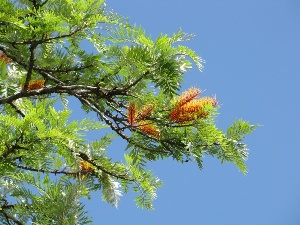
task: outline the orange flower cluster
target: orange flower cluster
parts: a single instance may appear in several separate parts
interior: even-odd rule
[[[137,104],[134,102],[130,103],[130,104],[127,109],[127,118],[130,124],[133,125],[136,123],[137,111]]]
[[[176,106],[179,107],[184,105],[192,100],[200,94],[201,94],[202,91],[201,90],[197,88],[191,87],[190,89],[182,93],[179,97],[177,101]]]
[[[138,129],[150,135],[158,138],[159,134],[159,130],[149,121],[144,121],[145,118],[151,113],[155,106],[153,105],[147,105],[143,106],[141,110],[139,110],[137,109],[137,105],[134,101],[132,104],[131,102],[127,109],[127,118],[129,122],[132,126],[136,124],[138,124]]]
[[[94,171],[94,169],[93,169],[91,164],[88,162],[84,161],[80,161],[81,171],[84,172],[89,173]]]
[[[150,115],[151,111],[154,109],[155,105],[145,105],[147,106],[143,106],[143,107],[138,114],[136,119],[138,120],[136,121],[140,121],[144,119],[145,119],[146,116]]]
[[[144,119],[149,115],[150,115],[151,111],[154,109],[154,105],[147,105],[143,106],[141,110],[138,110],[137,105],[135,102],[131,102],[133,103],[130,103],[127,109],[127,118],[130,124],[133,125],[134,125],[140,121]]]
[[[2,62],[6,62],[4,63],[8,64],[12,62],[12,59],[8,58],[4,52],[1,52],[0,57],[0,63]]]
[[[45,80],[39,79],[38,80],[30,81],[28,86],[28,90],[35,90],[40,89],[44,87]],[[22,86],[22,89],[24,89],[24,86]]]
[[[149,121],[141,121],[139,124],[138,128],[142,131],[148,134],[157,138],[159,137],[159,131],[156,126],[155,126]]]
[[[210,112],[206,110],[207,106],[216,106],[217,102],[215,98],[208,97],[204,97],[199,99],[194,99],[198,96],[197,95],[201,93],[201,89],[191,88],[190,89],[182,94],[179,98],[174,108],[171,112],[169,117],[171,121],[178,123],[184,123],[192,121],[197,118],[206,118],[210,113]]]

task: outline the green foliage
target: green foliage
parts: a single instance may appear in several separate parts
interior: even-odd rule
[[[216,156],[222,162],[233,162],[243,174],[247,171],[244,161],[248,158],[246,145],[243,141],[245,135],[251,133],[256,127],[242,120],[235,121],[226,134],[216,127],[214,120],[217,115],[218,108],[213,98],[204,98],[204,105],[193,96],[186,98],[179,93],[185,72],[195,65],[201,72],[203,60],[191,49],[177,43],[191,39],[193,35],[187,34],[180,30],[171,36],[161,34],[155,41],[140,27],[130,25],[125,18],[106,10],[104,1],[86,0],[2,0],[0,4],[0,180],[0,220],[2,224],[91,224],[80,199],[91,197],[91,192],[101,191],[103,200],[117,207],[122,194],[131,191],[138,193],[135,201],[138,207],[152,209],[157,190],[163,184],[148,167],[148,162],[168,158],[182,162],[195,161],[201,169],[204,155]],[[107,156],[107,150],[116,138],[122,138],[127,144],[123,160],[117,161]],[[72,111],[67,103],[74,98],[80,101],[79,105],[88,115],[80,121],[71,120]],[[85,135],[92,130],[98,131],[98,139],[90,142]],[[178,116],[179,109],[182,116],[188,115],[180,120],[172,120],[172,116]],[[195,101],[183,109],[177,108],[191,101]],[[98,119],[88,119],[90,111]],[[62,103],[63,109],[59,111],[57,103]],[[122,151],[118,145],[118,151]]]

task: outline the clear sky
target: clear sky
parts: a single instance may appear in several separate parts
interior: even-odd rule
[[[136,0],[107,0],[107,7],[122,15],[128,16],[133,24],[142,25],[146,32],[154,38],[161,33],[172,34],[180,28],[186,32],[196,34],[195,39],[185,43],[206,60],[204,72],[200,73],[197,69],[187,72],[183,89],[193,86],[206,90],[207,95],[216,94],[221,107],[217,125],[225,130],[233,121],[235,117],[264,125],[245,139],[251,149],[247,164],[249,171],[246,176],[242,175],[233,164],[221,164],[217,159],[207,156],[204,160],[204,168],[201,172],[193,162],[182,164],[167,160],[149,164],[157,176],[164,182],[164,186],[158,191],[158,198],[155,202],[155,211],[137,209],[133,200],[135,194],[123,195],[118,210],[101,200],[101,193],[94,194],[87,207],[96,224],[115,225],[258,225],[300,225],[300,111],[300,0],[254,0],[250,1],[240,0],[152,0],[148,1]],[[123,153],[124,145],[114,144],[113,151]]]

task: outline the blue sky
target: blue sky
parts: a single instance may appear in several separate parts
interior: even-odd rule
[[[153,0],[149,1],[131,0],[122,1],[108,0],[107,7],[122,15],[129,17],[131,22],[143,26],[147,33],[155,38],[160,33],[172,34],[180,28],[186,32],[196,34],[195,39],[185,43],[205,59],[205,70],[201,73],[195,69],[187,73],[183,89],[196,86],[206,90],[207,95],[216,94],[221,107],[217,123],[220,128],[226,129],[236,117],[264,125],[245,139],[251,149],[247,164],[249,171],[246,176],[242,175],[233,164],[221,164],[216,158],[204,157],[204,168],[201,172],[194,163],[181,164],[168,160],[156,162],[150,164],[157,176],[164,182],[164,186],[159,190],[154,212],[136,208],[134,201],[135,194],[123,195],[118,210],[102,201],[100,192],[95,194],[87,207],[96,224],[119,225],[160,225],[164,224],[183,225],[300,225],[300,118],[299,84],[300,64],[299,60],[300,48],[300,0],[254,0],[250,1],[234,0],[179,0],[175,1],[163,0]],[[114,151],[122,152],[125,146],[114,144]]]

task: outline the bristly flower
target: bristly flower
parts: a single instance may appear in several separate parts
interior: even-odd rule
[[[39,79],[38,80],[30,81],[28,86],[28,90],[35,90],[40,89],[44,87],[45,80]],[[23,87],[22,88],[23,90]]]
[[[6,62],[4,63],[8,64],[12,62],[12,59],[8,58],[4,52],[1,52],[0,57],[0,63],[2,62]]]
[[[140,121],[146,118],[151,113],[155,106],[154,104],[150,104],[152,105],[147,105],[143,106],[143,107],[138,113],[138,115],[136,119],[138,121]]]
[[[149,135],[153,136],[157,138],[159,137],[159,131],[156,126],[155,126],[149,121],[141,121],[139,124],[138,128],[142,131],[148,134]]]
[[[180,107],[191,101],[197,97],[201,92],[201,90],[197,88],[191,87],[191,88],[181,94],[178,99],[176,103],[175,107]]]
[[[169,117],[171,121],[178,123],[186,123],[194,120],[198,118],[207,118],[211,112],[208,110],[208,106],[216,106],[217,104],[216,98],[207,97],[203,97],[203,98],[193,100],[188,102],[182,106],[180,107],[175,107],[171,112]]]
[[[83,161],[78,162],[80,163],[81,170],[80,171],[78,179],[79,177],[81,181],[82,180],[84,179],[86,174],[88,173],[92,173],[94,171],[94,167],[93,169],[92,166],[89,162]]]
[[[84,161],[80,161],[81,171],[84,172],[89,173],[94,171],[94,169],[93,169],[91,164],[88,162]]]
[[[218,107],[218,102],[216,98],[216,94],[212,99],[211,97],[212,102],[212,106],[216,107],[217,105]]]
[[[131,102],[128,107],[127,110],[127,118],[130,124],[132,125],[136,124],[137,110],[137,104],[135,102]]]

